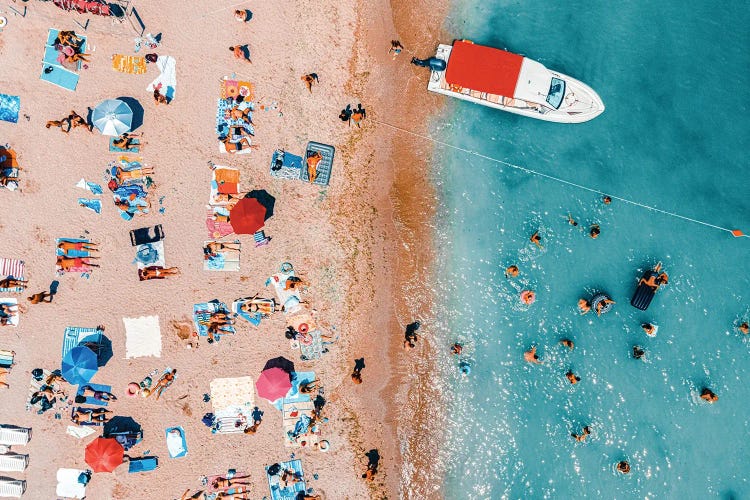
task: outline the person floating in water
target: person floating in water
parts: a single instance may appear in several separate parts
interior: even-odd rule
[[[530,237],[530,241],[536,245],[540,248],[543,248],[541,244],[541,238],[538,231],[537,231]]]
[[[573,385],[574,385],[581,381],[581,378],[577,376],[571,371],[569,370],[565,375],[569,382]]]
[[[581,315],[587,314],[591,309],[591,303],[587,300],[583,298],[580,298],[578,302],[578,308],[579,310]]]
[[[574,344],[573,341],[570,340],[566,338],[567,339],[561,339],[558,343],[566,347],[567,347],[571,350],[575,349],[574,348]]]
[[[581,434],[579,434],[571,433],[571,437],[572,437],[578,442],[585,442],[586,438],[591,434],[589,426],[584,426],[582,430]]]
[[[570,225],[575,227],[578,226],[578,222],[573,219],[571,214],[569,212],[568,217],[568,222]]]
[[[605,195],[602,199],[603,203],[607,205],[611,204],[612,200],[613,199],[609,196]]]
[[[637,359],[641,359],[645,356],[645,352],[640,346],[636,345],[632,347],[633,358]]]
[[[643,278],[640,279],[639,284],[644,284],[650,287],[653,291],[657,291],[661,285],[665,285],[668,284],[668,275],[664,272],[660,272],[662,266],[660,262],[654,267],[654,271],[647,279]]]
[[[537,349],[534,345],[530,350],[525,352],[524,355],[524,360],[530,363],[538,364],[542,364],[542,362],[536,353]]]
[[[600,226],[597,224],[593,224],[590,229],[589,234],[592,239],[597,239],[600,234]]]
[[[602,311],[605,307],[606,306],[610,304],[615,304],[615,301],[612,300],[608,298],[603,298],[601,301],[597,302],[596,306],[596,310],[597,316],[600,316]]]
[[[746,321],[741,323],[738,327],[739,331],[744,334],[750,334],[750,325]]]
[[[451,347],[451,353],[455,355],[460,355],[462,352],[462,345],[458,343],[454,343]]]
[[[628,462],[624,460],[620,461],[616,466],[617,471],[623,474],[628,474],[630,471],[630,466]]]
[[[709,403],[713,404],[714,403],[718,401],[718,396],[708,388],[704,388],[701,393],[701,398]]]
[[[519,272],[519,268],[515,265],[511,265],[506,268],[505,273],[505,277],[508,278],[514,278],[518,276]]]
[[[652,336],[652,337],[656,335],[656,330],[657,330],[656,326],[650,323],[644,323],[640,325],[642,326],[641,327],[647,335]]]

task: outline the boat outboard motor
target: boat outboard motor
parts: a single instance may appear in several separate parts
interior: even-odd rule
[[[446,62],[443,60],[436,57],[432,57],[428,59],[419,59],[413,56],[411,63],[418,66],[430,68],[431,71],[444,71],[446,68]]]

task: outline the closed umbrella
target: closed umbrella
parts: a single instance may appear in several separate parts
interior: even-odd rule
[[[112,438],[105,438],[99,437],[90,443],[85,450],[85,461],[91,468],[95,472],[111,472],[123,463],[124,450],[121,444]]]
[[[274,367],[263,371],[256,382],[256,387],[259,396],[272,402],[286,395],[291,388],[290,374],[278,367]]]
[[[253,234],[264,226],[266,213],[266,209],[256,198],[243,198],[230,210],[230,223],[233,229],[236,234]]]
[[[98,369],[97,356],[89,347],[77,346],[70,350],[64,357],[62,361],[62,376],[70,383],[74,385],[81,385],[89,382]]]
[[[131,130],[133,115],[133,111],[124,101],[117,99],[107,99],[99,104],[93,111],[91,119],[94,125],[103,135],[114,136],[119,136]]]

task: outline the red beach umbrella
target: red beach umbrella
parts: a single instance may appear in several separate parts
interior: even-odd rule
[[[114,438],[105,438],[99,437],[93,441],[86,447],[85,454],[85,460],[94,472],[111,472],[116,468],[123,463],[124,450],[121,444]]]
[[[272,402],[286,395],[291,388],[290,374],[278,367],[273,367],[263,371],[256,382],[256,387],[259,396]]]
[[[264,226],[266,212],[266,208],[255,198],[243,198],[230,210],[230,223],[235,233],[240,234],[253,234]]]

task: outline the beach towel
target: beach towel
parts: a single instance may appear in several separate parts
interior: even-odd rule
[[[13,298],[0,298],[0,303],[8,306],[14,313],[14,314],[7,316],[8,326],[18,327],[20,320],[20,313],[18,310],[18,303],[17,299]]]
[[[160,241],[165,237],[161,223],[154,226],[135,229],[130,231],[131,246],[137,246],[148,243],[152,243]]]
[[[238,96],[242,96],[244,101],[254,101],[255,97],[254,92],[254,86],[252,83],[245,81],[233,80],[225,78],[220,81],[220,98],[225,99],[231,98],[235,100]]]
[[[35,403],[31,403],[32,396],[37,392],[45,385],[44,383],[51,374],[49,370],[43,369],[41,379],[37,380],[32,376],[30,380],[29,392],[27,396],[25,408],[27,412],[32,411],[36,411],[37,414],[41,414],[53,408],[58,408],[67,402],[67,398],[65,398],[60,394],[51,397],[46,395],[46,400],[43,398]],[[53,391],[57,391],[61,389],[61,384],[57,382],[52,384]]]
[[[24,280],[25,270],[25,262],[18,259],[0,258],[0,275],[4,278],[12,278],[20,280]],[[8,288],[0,288],[0,292],[11,293],[16,293],[21,292],[25,289],[22,287],[12,287]]]
[[[184,429],[180,426],[176,427],[170,427],[165,430],[167,447],[170,458],[180,458],[186,456],[188,452]]]
[[[155,242],[142,244],[136,247],[136,252],[134,262],[137,266],[139,270],[150,266],[157,266],[166,267],[165,258],[164,245],[164,241],[157,241]]]
[[[81,179],[76,185],[76,187],[90,191],[95,195],[99,195],[103,194],[103,190],[101,185],[92,182],[86,181],[85,177]]]
[[[101,200],[97,199],[82,198],[78,198],[78,205],[94,212],[100,215],[102,207]]]
[[[78,250],[70,250],[66,253],[57,247],[61,242],[80,243],[90,243],[90,240],[86,239],[64,238],[57,238],[55,248],[56,256],[64,256],[77,259],[77,261],[73,267],[64,270],[60,265],[56,263],[56,273],[61,276],[66,273],[81,273],[82,277],[88,278],[90,273],[94,268],[83,263],[82,259],[90,255],[88,251],[84,249]]]
[[[114,54],[112,58],[112,66],[115,71],[131,74],[143,74],[147,70],[145,57],[141,56],[131,56],[120,54]]]
[[[213,254],[208,251],[208,243],[218,243],[214,241],[204,241],[204,262],[203,269],[209,271],[240,271],[240,250],[224,249]],[[232,244],[240,245],[239,239]]]
[[[215,414],[227,408],[234,407],[252,407],[254,400],[254,382],[251,376],[244,376],[242,377],[213,379],[210,383],[211,403]]]
[[[297,459],[289,461],[279,462],[279,469],[277,474],[270,474],[269,470],[274,465],[265,467],[269,486],[271,500],[296,500],[298,493],[307,491],[307,487],[304,480],[304,473],[301,460]],[[282,472],[290,470],[303,480],[297,482],[289,483],[286,487],[281,480]]]
[[[2,173],[5,178],[11,178],[20,179],[20,173],[18,168],[2,168]],[[0,184],[0,188],[8,189],[10,191],[16,191],[19,187],[19,180],[6,180],[4,184]]]
[[[66,433],[78,439],[82,439],[90,435],[95,433],[96,431],[90,428],[86,427],[78,427],[73,425],[69,425],[66,429]]]
[[[273,154],[270,166],[270,172],[272,177],[283,179],[290,179],[299,180],[301,175],[301,170],[303,166],[303,161],[302,157],[280,149],[277,149]]]
[[[290,447],[311,447],[320,440],[319,430],[315,427],[311,428],[310,424],[313,416],[314,405],[312,401],[284,402],[282,407],[283,417],[282,423],[285,439],[285,446]]]
[[[0,350],[0,367],[4,368],[9,369],[14,365],[14,357],[15,355],[13,351],[5,350]]]
[[[244,319],[255,326],[259,326],[263,317],[269,317],[272,313],[276,311],[276,304],[274,299],[269,299],[254,297],[247,297],[235,300],[232,304],[232,311],[235,315]],[[245,311],[242,307],[246,304],[252,304],[257,307],[258,311]]]
[[[247,486],[239,485],[228,488],[214,488],[213,483],[217,480],[226,478],[227,479],[231,479],[235,477],[241,477],[250,475],[249,471],[234,471],[233,473],[219,474],[201,477],[201,482],[204,487],[205,485],[205,491],[209,494],[205,498],[215,498],[215,493],[222,492],[230,494],[235,493],[249,493],[249,490]]]
[[[79,482],[78,480],[81,474],[86,474],[85,470],[61,468],[57,471],[56,479],[57,479],[56,495],[59,497],[66,498],[83,499],[86,495],[86,485]]]
[[[139,153],[140,141],[139,139],[133,139],[131,143],[131,148],[127,149],[120,148],[114,145],[114,141],[118,139],[115,137],[110,137],[109,142],[109,152],[126,153]]]
[[[85,385],[92,388],[95,391],[107,392],[111,393],[112,387],[107,385],[95,384],[89,382]],[[84,404],[100,406],[109,406],[107,401],[98,400],[93,397],[86,397]],[[76,394],[78,396],[82,396],[84,391],[83,385],[78,387]]]
[[[170,103],[174,98],[176,86],[176,61],[174,57],[170,56],[159,56],[156,63],[156,67],[161,71],[160,75],[149,84],[146,89],[149,93],[153,94],[154,90],[160,85],[160,93],[166,97]]]
[[[89,342],[97,344],[101,343],[103,331],[97,328],[90,328],[69,326],[65,328],[63,341],[61,358],[64,358],[69,351],[83,342]]]
[[[0,94],[0,120],[12,123],[17,123],[20,110],[20,97],[4,94]]]
[[[316,329],[308,332],[307,334],[301,335],[297,338],[301,354],[301,360],[309,360],[320,359],[325,352],[322,340],[322,332]]]
[[[212,301],[211,302],[195,304],[193,317],[194,323],[198,332],[199,336],[208,336],[208,326],[209,326],[212,313],[221,312],[228,314],[231,313],[224,302]],[[219,341],[222,334],[232,334],[237,333],[233,325],[226,325],[219,328],[220,334],[214,334],[214,340]]]
[[[218,239],[233,233],[234,230],[230,222],[216,220],[217,216],[229,217],[229,210],[224,207],[218,206],[207,205],[207,211],[206,226],[208,230],[208,238]]]
[[[210,185],[209,205],[222,206],[229,204],[229,201],[225,199],[219,199],[219,194],[238,194],[240,190],[239,182],[240,178],[239,170],[234,168],[222,166],[216,166],[212,171],[212,177]]]
[[[286,290],[285,291],[286,281],[289,277],[295,276],[294,271],[289,272],[291,273],[285,273],[281,272],[273,275],[266,280],[265,285],[268,286],[273,286],[279,300],[278,301],[284,308],[285,314],[293,314],[298,312],[302,309],[301,302],[301,298],[298,291],[298,288]]]
[[[160,357],[161,351],[161,336],[158,316],[143,316],[136,318],[123,318],[126,332],[126,358],[149,357],[147,356]]]

